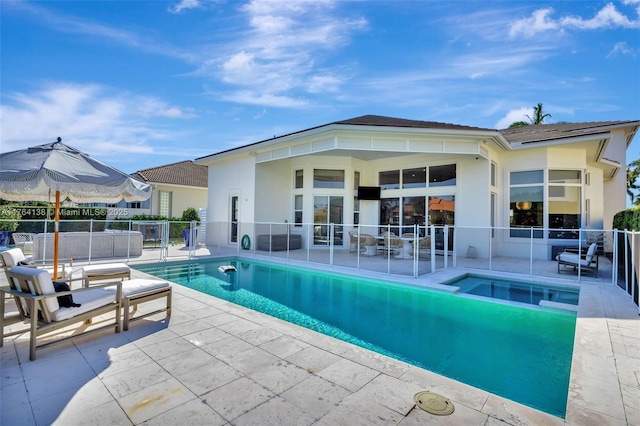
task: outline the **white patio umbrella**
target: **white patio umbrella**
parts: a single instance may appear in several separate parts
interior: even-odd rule
[[[0,154],[0,198],[13,201],[51,201],[51,194],[55,192],[54,264],[54,278],[57,280],[60,200],[68,198],[74,202],[83,203],[94,202],[115,203],[124,200],[128,202],[147,200],[151,195],[151,186],[137,180],[125,173],[115,169],[61,142],[61,137],[55,142],[20,150]]]

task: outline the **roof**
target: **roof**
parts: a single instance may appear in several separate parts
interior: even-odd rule
[[[355,125],[389,127],[404,127],[437,129],[460,130],[472,130],[493,131],[496,129],[491,129],[446,123],[405,119],[382,116],[374,115],[366,115],[336,122],[329,124],[338,124]]]
[[[208,188],[208,168],[206,165],[196,164],[192,161],[188,160],[142,170],[135,173],[139,178],[148,183],[156,183]]]
[[[609,132],[611,127],[628,126],[638,126],[640,122],[627,120],[628,121],[612,121],[594,122],[572,123],[561,123],[530,125],[521,126],[500,130],[501,133],[509,143],[530,143],[592,135]]]
[[[511,145],[518,143],[529,143],[559,140],[581,136],[587,136],[610,132],[612,127],[620,127],[629,126],[633,128],[627,136],[627,145],[631,142],[635,133],[640,125],[640,121],[634,120],[575,123],[562,123],[531,125],[522,126],[500,130],[438,122],[403,119],[376,115],[364,115],[357,117],[333,122],[271,138],[222,151],[209,155],[197,158],[196,161],[263,144],[267,142],[273,142],[281,139],[327,127],[339,125],[358,126],[407,128],[428,129],[454,131],[461,131],[494,132]]]

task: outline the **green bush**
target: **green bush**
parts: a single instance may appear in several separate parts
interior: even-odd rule
[[[200,221],[200,218],[195,208],[189,207],[183,212],[181,220],[190,222],[193,221]]]
[[[613,222],[613,229],[635,231],[640,231],[640,207],[635,207],[617,213],[614,217]]]

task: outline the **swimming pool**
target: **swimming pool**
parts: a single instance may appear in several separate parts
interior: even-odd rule
[[[484,276],[472,274],[468,274],[463,277],[446,283],[448,285],[454,286],[459,288],[459,292],[479,296],[504,300],[531,305],[539,305],[543,302],[552,302],[577,306],[579,298],[579,288],[575,287],[546,285],[532,282],[520,281],[492,278]]]
[[[494,303],[416,287],[236,258],[228,258],[207,261],[171,264],[139,265],[133,267],[147,273],[349,342],[491,392],[560,417],[565,416],[576,316],[571,314]],[[223,273],[218,270],[219,265],[236,266],[237,272]]]

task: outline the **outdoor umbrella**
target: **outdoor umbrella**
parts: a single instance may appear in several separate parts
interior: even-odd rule
[[[54,270],[54,278],[57,280],[60,200],[68,198],[73,202],[84,203],[94,202],[115,203],[123,199],[128,202],[147,200],[151,195],[151,186],[137,180],[125,173],[115,169],[61,142],[61,137],[55,142],[24,149],[0,154],[0,198],[13,201],[50,201],[52,193],[55,193]]]

